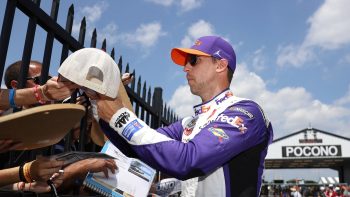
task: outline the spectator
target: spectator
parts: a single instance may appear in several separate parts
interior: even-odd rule
[[[8,109],[9,107],[24,106],[42,102],[42,103],[53,100],[61,100],[70,96],[71,94],[78,86],[72,83],[68,82],[58,82],[56,77],[54,77],[49,80],[45,84],[41,86],[37,84],[33,85],[37,82],[38,75],[34,76],[38,72],[28,72],[33,75],[27,78],[27,85],[31,85],[31,87],[19,90],[13,89],[8,90],[4,89],[0,89],[0,109]],[[17,88],[18,80],[12,78],[12,74],[6,72],[5,75],[8,73],[9,77],[5,77],[5,83],[8,88]],[[12,70],[12,66],[15,71],[17,67],[21,65],[21,62],[16,62],[9,66],[8,70]],[[38,64],[34,64],[29,67],[29,71],[30,70],[37,70]]]

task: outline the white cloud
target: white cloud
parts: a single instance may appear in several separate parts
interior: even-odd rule
[[[304,45],[299,46],[293,45],[289,45],[285,46],[280,46],[278,50],[279,54],[277,58],[277,62],[276,62],[278,66],[284,66],[289,64],[295,67],[302,67],[305,62],[310,61],[315,58],[314,52],[313,52],[312,48],[308,47]]]
[[[350,103],[350,87],[347,94],[336,102],[332,104],[325,104],[316,99],[302,87],[286,87],[274,92],[268,90],[265,83],[260,76],[248,70],[244,63],[237,66],[231,87],[235,95],[247,98],[254,100],[262,106],[268,117],[273,124],[275,135],[275,139],[291,133],[306,128],[310,124],[315,128],[336,133],[343,136],[350,137],[350,133],[348,129],[348,124],[350,121],[350,110],[344,105]],[[190,93],[188,85],[178,87],[169,103],[170,107],[174,109],[177,114],[181,117],[193,114],[192,106],[199,103],[198,98]]]
[[[113,46],[116,42],[117,43],[118,38],[117,37],[118,34],[116,33],[118,29],[117,25],[114,23],[109,23],[97,34],[98,40],[102,41],[102,40],[106,38],[108,45],[109,45]]]
[[[200,37],[210,35],[215,35],[220,36],[227,41],[230,42],[230,39],[224,36],[222,36],[216,33],[215,30],[214,26],[210,23],[202,19],[198,21],[189,26],[187,30],[187,33],[181,41],[181,47],[187,47],[192,46],[196,39],[197,39]],[[237,45],[238,47],[244,44],[242,43],[244,42],[239,42]]]
[[[350,86],[349,84],[348,90],[346,94],[346,95],[341,98],[340,98],[337,100],[335,102],[336,105],[346,106],[346,104],[349,108],[350,106]]]
[[[260,48],[253,53],[252,62],[252,67],[253,67],[255,71],[261,71],[265,69],[266,59],[265,54],[264,56],[264,51],[265,47],[262,47]]]
[[[318,48],[329,50],[334,50],[339,48],[345,45],[350,44],[350,34],[347,32],[350,32],[350,12],[347,10],[350,6],[350,1],[346,0],[326,0],[324,4],[320,6],[320,7],[307,21],[310,25],[308,32],[303,41],[300,45],[290,44],[283,46],[278,49],[279,54],[277,60],[277,65],[281,66],[292,65],[290,66],[300,67],[307,62],[312,60],[315,58],[315,54],[314,50]]]
[[[83,17],[85,17],[88,29],[93,29],[95,25],[95,21],[96,23],[101,17],[104,11],[108,8],[108,4],[106,2],[102,1],[93,5],[88,5],[78,9],[78,11],[75,17],[72,30],[73,34],[77,35],[79,33],[81,21]]]
[[[174,112],[181,117],[189,116],[189,115],[193,114],[193,106],[197,104],[201,103],[201,101],[199,97],[197,96],[192,95],[192,94],[188,85],[183,85],[179,87],[178,87],[172,96],[171,100],[169,102],[169,106],[176,111]]]
[[[154,3],[162,6],[169,7],[173,5],[175,5],[179,7],[180,13],[183,12],[187,12],[194,9],[199,8],[202,4],[203,0],[182,0],[178,1],[170,0],[145,0],[145,1]]]
[[[91,6],[84,6],[84,7],[80,9],[81,14],[86,17],[87,22],[89,23],[93,23],[97,21],[101,18],[102,14],[108,7],[108,3],[104,1],[99,1],[99,2]]]
[[[202,2],[202,0],[182,0],[180,1],[181,11],[186,12],[192,10],[201,6]]]
[[[147,0],[145,1],[156,3],[154,4],[158,4],[164,6],[171,6],[174,2],[174,0]]]
[[[162,30],[162,28],[161,24],[157,22],[152,22],[154,23],[142,24],[138,27],[134,33],[128,33],[121,35],[121,41],[131,46],[135,46],[150,47],[155,45],[158,40],[161,36],[165,36],[167,33]]]
[[[235,51],[235,52],[239,50],[240,50],[241,47],[244,46],[244,42],[243,41],[239,41],[238,43],[233,45],[233,47]]]
[[[122,33],[118,32],[118,26],[114,22],[110,22],[105,26],[101,28],[97,28],[97,32],[98,42],[102,42],[105,37],[107,41],[107,45],[112,46],[116,43],[119,42],[131,47],[140,46],[144,48],[151,47],[155,45],[160,37],[166,35],[167,33],[163,31],[160,23],[156,22],[146,24],[142,24],[134,31],[136,32]],[[104,1],[100,1],[93,5],[85,6],[78,11],[76,18],[81,18],[86,17],[87,27],[87,35],[91,36],[94,28],[95,28],[102,16],[102,15],[108,7],[108,4]],[[74,21],[73,29],[73,33],[76,37],[78,35],[80,26],[80,21]],[[160,3],[164,1],[150,0],[150,1],[156,3]],[[163,2],[173,2],[169,0]]]
[[[318,46],[327,49],[336,49],[346,44],[350,44],[350,14],[349,10],[350,6],[350,1],[346,0],[326,0],[324,4],[315,12],[313,16],[308,19],[308,23],[310,23],[310,28],[306,37],[305,41],[306,45],[314,46]]]
[[[339,63],[350,64],[350,54],[347,54],[339,60]]]
[[[100,28],[96,28],[96,27],[102,16],[104,12],[108,9],[109,5],[107,2],[103,1],[99,1],[99,2],[92,5],[88,5],[78,9],[78,11],[73,24],[72,31],[73,34],[76,38],[79,34],[81,21],[77,21],[82,19],[84,16],[86,19],[86,35],[90,35],[85,37],[90,38],[95,27],[97,30],[97,37],[98,37],[97,41],[102,42],[106,37],[107,43],[107,45],[113,46],[117,41],[117,31],[118,27],[115,23],[111,22],[109,23],[105,26]]]
[[[215,33],[214,27],[210,23],[203,20],[199,20],[199,21],[191,25],[188,29],[187,35],[182,39],[181,44],[182,47],[188,47],[192,45],[196,39],[202,36],[209,35],[214,35]]]

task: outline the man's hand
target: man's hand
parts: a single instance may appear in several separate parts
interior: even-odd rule
[[[118,168],[114,160],[112,159],[104,159],[90,158],[92,159],[87,159],[79,161],[68,166],[64,169],[65,171],[65,178],[63,179],[71,179],[72,177],[77,178],[84,178],[88,172],[103,172],[106,177],[108,178],[108,169],[114,174]]]
[[[30,171],[31,177],[36,181],[40,181],[45,182],[56,173],[61,169],[64,163],[63,161],[58,161],[54,159],[50,159],[46,157],[38,156],[36,160],[31,164]]]
[[[121,80],[124,86],[130,84],[134,78],[132,73],[125,73],[122,75],[122,79]]]
[[[80,87],[78,85],[71,82],[63,82],[57,81],[58,77],[54,77],[52,78],[46,82],[47,83],[39,88],[42,88],[43,97],[48,99],[51,100],[61,100],[70,96],[75,89]]]
[[[51,188],[47,183],[48,182],[41,182],[35,181],[37,182],[30,183],[26,183],[24,189],[26,191],[30,191],[38,193],[43,193],[50,192]],[[57,189],[63,182],[63,173],[54,173],[51,178],[51,180]]]
[[[99,117],[103,119],[104,121],[109,122],[113,115],[120,109],[124,107],[121,100],[120,100],[118,96],[116,99],[112,101],[106,100],[97,100],[97,108]]]

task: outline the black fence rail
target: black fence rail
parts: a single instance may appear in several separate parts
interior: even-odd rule
[[[40,81],[41,84],[45,84],[48,78],[49,71],[53,48],[54,40],[57,40],[62,46],[60,61],[61,64],[68,56],[70,51],[73,52],[85,47],[86,23],[85,17],[81,20],[78,40],[72,36],[72,31],[74,16],[74,6],[73,4],[68,8],[66,23],[65,29],[56,22],[58,14],[60,2],[59,0],[52,0],[52,3],[50,15],[40,8],[40,0],[7,0],[2,27],[0,41],[0,86],[2,81],[9,44],[16,10],[18,9],[24,13],[29,19],[22,54],[22,63],[20,73],[19,88],[24,88],[25,85],[33,48],[36,29],[37,25],[44,29],[46,36],[45,49],[43,53],[42,66]],[[136,75],[136,70],[132,71],[135,80],[132,83],[125,87],[136,114],[140,118],[153,128],[157,128],[161,126],[166,126],[178,119],[174,112],[164,102],[162,96],[162,88],[156,86],[151,93],[151,87],[146,85],[146,81],[142,82],[141,77]],[[79,145],[79,150],[84,151],[84,143],[86,135],[86,116],[81,120],[81,127]],[[90,45],[89,47],[97,48],[97,30],[95,28],[92,34]],[[118,63],[121,73],[130,72],[130,67],[128,62],[123,72],[123,58],[120,56]],[[68,150],[71,144],[70,135],[67,135],[65,143],[65,150]],[[107,42],[105,38],[102,43],[101,49],[107,52]],[[113,47],[109,55],[115,60],[115,51]]]

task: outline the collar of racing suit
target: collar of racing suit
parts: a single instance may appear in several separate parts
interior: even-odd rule
[[[202,103],[193,107],[195,115],[196,116],[200,114],[204,113],[210,110],[211,107],[219,105],[221,103],[230,97],[233,96],[233,92],[229,89],[227,88],[222,92],[209,101]]]

